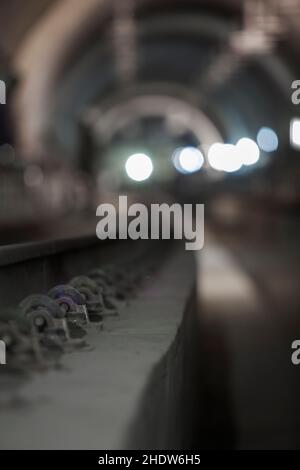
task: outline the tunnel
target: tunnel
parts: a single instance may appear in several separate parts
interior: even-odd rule
[[[113,451],[153,451],[201,456],[202,451],[300,450],[300,324],[299,319],[300,237],[300,123],[299,0],[4,0],[0,4],[0,424],[0,450],[82,450]]]

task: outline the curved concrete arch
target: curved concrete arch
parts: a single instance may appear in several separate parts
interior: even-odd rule
[[[24,155],[29,158],[42,153],[43,149],[38,138],[44,133],[46,122],[46,111],[54,89],[57,85],[56,80],[67,56],[80,43],[81,33],[90,27],[91,22],[100,21],[112,8],[113,2],[108,0],[64,0],[56,4],[52,8],[38,23],[19,49],[15,58],[15,67],[20,76],[24,78],[19,91],[17,114],[19,118],[19,139]],[[139,0],[138,6],[139,8],[145,4],[154,4],[153,0]],[[213,0],[217,4],[223,4],[218,0]],[[199,8],[200,2],[194,2]],[[206,4],[205,0],[201,3]]]
[[[19,91],[18,107],[19,131],[19,139],[23,154],[29,158],[34,158],[43,154],[42,138],[47,128],[48,111],[55,95],[55,88],[59,86],[58,76],[64,65],[70,52],[80,45],[83,31],[88,31],[92,23],[101,21],[112,8],[113,2],[108,0],[63,0],[53,6],[51,10],[39,21],[18,52],[15,59],[15,64],[20,76],[24,78]],[[141,0],[139,5],[156,3],[152,0]],[[285,82],[280,89],[284,89],[287,75],[284,73],[279,74]],[[232,2],[227,5],[238,7],[239,2]],[[223,4],[219,0],[214,0],[214,4]],[[198,6],[207,2],[196,2]],[[268,60],[263,63],[269,67]],[[218,35],[222,31],[217,28]],[[278,71],[281,66],[276,66]]]
[[[54,6],[50,13],[41,20],[19,50],[15,59],[15,67],[20,76],[25,78],[19,92],[19,104],[18,111],[21,123],[19,127],[20,133],[19,137],[21,146],[30,154],[38,153],[43,150],[39,147],[37,136],[43,131],[48,98],[54,84],[56,75],[63,62],[68,49],[76,44],[81,30],[89,24],[91,17],[104,13],[104,6],[109,4],[107,0],[65,0]],[[31,113],[26,113],[29,108]],[[25,124],[23,119],[26,115]]]
[[[217,142],[223,142],[223,138],[218,129],[205,113],[181,99],[164,95],[150,95],[134,97],[126,102],[113,107],[105,113],[101,114],[95,125],[97,132],[101,134],[102,139],[110,139],[114,133],[131,122],[132,119],[159,115],[167,118],[176,120],[187,129],[192,131],[199,141],[207,145]]]

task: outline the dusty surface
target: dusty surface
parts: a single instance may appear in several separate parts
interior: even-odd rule
[[[63,364],[67,371],[53,371],[43,375],[38,375],[21,390],[21,397],[24,403],[15,408],[0,410],[0,445],[2,449],[43,449],[47,448],[66,449],[105,449],[120,448],[126,435],[128,425],[134,413],[140,395],[149,374],[154,365],[168,348],[175,336],[182,317],[184,306],[191,289],[194,269],[192,257],[182,250],[178,254],[169,259],[157,276],[149,278],[137,298],[124,307],[119,318],[106,320],[104,332],[94,332],[89,335],[89,342],[93,347],[92,351],[78,352],[67,355],[63,358]]]

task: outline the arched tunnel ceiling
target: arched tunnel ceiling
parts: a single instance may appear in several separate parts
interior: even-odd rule
[[[68,87],[78,72],[83,86],[87,86],[82,72],[86,53],[101,48],[102,32],[105,22],[111,15],[112,2],[107,0],[64,0],[59,2],[26,2],[27,8],[27,18],[25,22],[27,26],[19,29],[17,20],[11,29],[11,49],[16,69],[21,79],[21,84],[19,94],[19,123],[21,143],[30,156],[43,153],[42,143],[49,121],[49,110],[55,105],[56,97],[60,96],[60,103],[68,103],[67,94]],[[235,0],[191,1],[187,2],[170,0],[159,1],[153,0],[143,0],[136,3],[137,17],[141,11],[147,12],[156,11],[163,12],[165,7],[169,12],[178,7],[182,9],[195,8],[206,12],[213,11],[223,18],[225,26],[227,20],[240,22],[240,10],[243,2]],[[292,77],[283,63],[274,57],[263,61],[261,65],[271,78],[273,70],[280,70],[280,74],[276,73],[273,77],[280,77],[277,86],[281,86],[283,93],[290,93],[287,85]],[[231,90],[232,96],[236,95],[236,101],[241,103],[244,99],[250,113],[253,102],[243,95],[243,90]],[[24,3],[13,1],[10,9],[6,9],[6,15],[11,15],[13,8],[25,9]],[[60,108],[62,119],[75,109],[74,108]],[[69,100],[78,99],[70,90]],[[296,34],[296,30],[291,27],[289,31],[290,35]],[[83,107],[89,105],[88,100],[83,103]],[[262,88],[261,95],[269,90]],[[261,104],[258,93],[257,102]],[[5,11],[2,20],[5,16]]]
[[[1,48],[6,55],[13,56],[18,48],[20,47],[24,39],[34,26],[43,16],[49,12],[49,9],[54,7],[59,0],[27,0],[25,3],[24,0],[10,0],[9,2],[3,1],[0,4],[0,26],[2,39]]]

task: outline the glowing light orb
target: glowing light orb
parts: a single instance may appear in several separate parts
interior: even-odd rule
[[[260,157],[260,151],[258,146],[255,141],[249,138],[242,138],[237,142],[236,146],[238,153],[239,151],[239,156],[242,162],[242,164],[248,166],[257,163]]]
[[[199,171],[202,167],[204,163],[204,159],[203,155],[199,149],[195,147],[186,147],[180,148],[175,150],[172,157],[175,168],[180,172],[184,174],[193,173]]]
[[[125,165],[125,169],[127,174],[130,179],[137,181],[143,181],[148,179],[151,175],[153,171],[153,165],[152,161],[150,157],[146,155],[141,153],[137,153],[130,156],[127,160]]]
[[[215,143],[210,148],[208,152],[208,160],[211,167],[217,170],[226,172],[231,173],[239,170],[243,164],[236,146],[231,144],[227,144]]]
[[[264,128],[261,128],[257,135],[257,142],[261,150],[265,152],[273,152],[277,150],[279,145],[279,141],[278,137],[276,133],[273,129],[266,127],[262,127]]]

